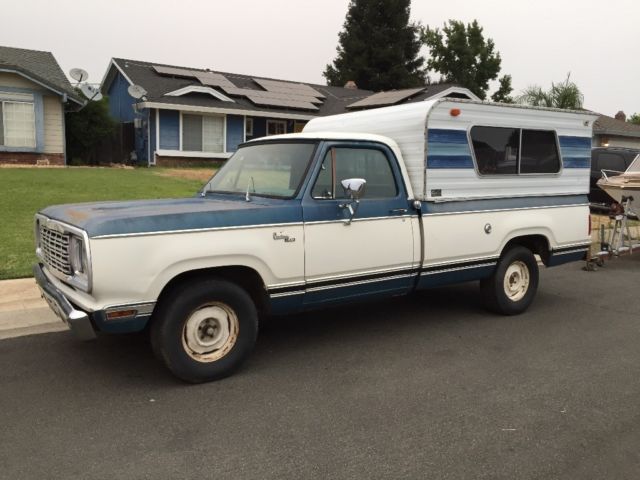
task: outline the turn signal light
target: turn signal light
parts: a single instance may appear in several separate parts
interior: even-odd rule
[[[113,320],[121,318],[129,317],[134,316],[137,312],[138,311],[134,309],[132,310],[127,310],[113,311],[107,312],[107,320]]]
[[[457,108],[452,108],[450,111],[450,115],[454,117],[456,117],[460,115],[461,114],[461,110]]]

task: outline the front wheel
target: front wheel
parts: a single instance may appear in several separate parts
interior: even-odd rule
[[[175,290],[161,303],[151,326],[151,340],[154,351],[174,375],[187,382],[198,383],[223,378],[233,373],[249,355],[255,343],[258,330],[258,315],[253,301],[245,290],[233,283],[222,280],[205,280],[186,284]]]
[[[483,301],[488,310],[507,315],[515,315],[524,312],[531,304],[536,294],[538,283],[538,265],[532,252],[527,248],[520,246],[515,246],[506,251],[500,259],[495,271],[491,277],[481,280],[480,284]]]

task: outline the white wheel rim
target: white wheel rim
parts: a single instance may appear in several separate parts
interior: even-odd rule
[[[505,273],[503,285],[504,285],[504,291],[507,297],[514,302],[522,299],[527,293],[530,283],[530,276],[528,267],[523,261],[515,261],[509,265]]]
[[[194,310],[184,324],[182,338],[182,344],[187,354],[192,358],[201,362],[213,362],[223,357],[229,352],[236,342],[239,330],[239,322],[234,310],[224,303],[214,302]]]

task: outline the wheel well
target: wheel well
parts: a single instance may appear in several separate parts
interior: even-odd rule
[[[162,290],[158,298],[157,304],[170,295],[174,290],[187,283],[213,278],[217,278],[226,280],[236,284],[246,290],[253,300],[260,315],[268,310],[268,304],[265,285],[260,275],[256,271],[251,268],[243,266],[226,266],[213,268],[199,269],[181,273],[169,281]]]
[[[543,235],[526,235],[513,238],[504,246],[503,252],[507,251],[510,248],[515,245],[519,245],[528,248],[533,253],[539,255],[544,265],[548,265],[549,257],[550,257],[549,242],[547,238]]]

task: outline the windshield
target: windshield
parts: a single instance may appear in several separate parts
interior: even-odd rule
[[[208,183],[203,192],[237,193],[243,193],[247,192],[251,195],[278,197],[293,197],[297,192],[310,160],[316,143],[263,143],[261,144],[248,144],[242,147],[234,154]]]

